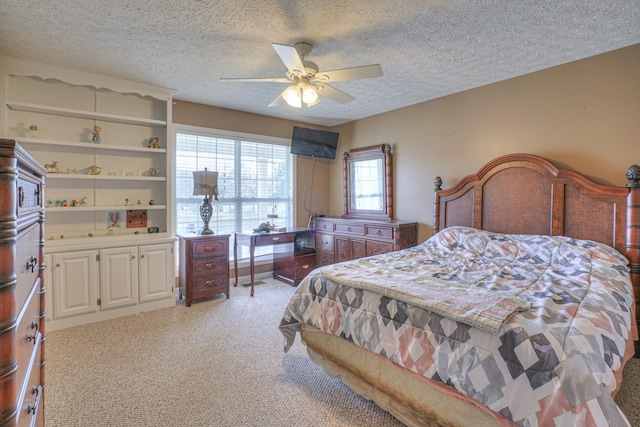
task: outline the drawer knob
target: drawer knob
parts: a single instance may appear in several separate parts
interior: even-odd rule
[[[378,230],[377,233],[378,236],[381,236],[382,234],[381,230]]]
[[[26,270],[31,270],[31,273],[33,273],[35,268],[37,264],[37,258],[36,258],[32,256],[29,261],[26,262]]]
[[[204,266],[205,269],[214,269],[216,268],[216,264],[212,262],[213,263],[206,263]]]
[[[310,267],[309,264],[306,264],[301,267],[306,270],[307,269]]]
[[[207,246],[203,249],[208,252],[213,251],[213,246]]]
[[[19,207],[23,207],[24,203],[24,197],[25,199],[24,191],[24,187],[20,186],[18,189],[18,193],[19,193],[18,197],[18,201]]]
[[[350,228],[349,226],[347,229],[348,232],[351,232],[352,230],[351,226]]]
[[[204,282],[204,285],[207,286],[211,286],[215,285],[215,280],[208,280]]]
[[[281,239],[278,237],[272,237],[272,240],[277,242],[278,241]]]

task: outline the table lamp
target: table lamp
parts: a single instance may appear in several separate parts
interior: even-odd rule
[[[200,215],[205,225],[199,233],[199,234],[204,235],[215,234],[209,227],[209,222],[212,215],[212,210],[211,199],[214,198],[217,202],[218,198],[218,189],[217,184],[218,172],[208,171],[206,167],[203,171],[194,171],[193,174],[194,182],[193,195],[205,195],[202,205],[200,207]]]

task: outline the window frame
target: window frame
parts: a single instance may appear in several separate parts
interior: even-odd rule
[[[234,140],[290,147],[291,143],[290,138],[285,138],[203,127],[188,125],[174,124],[172,133],[174,138],[175,146],[175,156],[172,167],[173,169],[172,174],[173,178],[171,183],[172,191],[172,201],[174,208],[174,234],[178,234],[178,217],[179,213],[177,200],[179,196],[177,191],[178,169],[178,134],[185,134],[211,138]],[[290,226],[295,225],[296,219],[297,194],[296,187],[296,160],[295,155],[289,154],[291,157],[290,161],[291,167],[291,180],[292,188],[290,212],[290,224],[279,224],[277,225]],[[256,248],[255,260],[257,265],[271,263],[272,259],[273,248],[269,247],[265,247],[262,249]],[[239,248],[239,266],[248,265],[248,256],[249,248]],[[233,262],[233,231],[230,231],[230,261]],[[244,199],[238,196],[239,204]],[[265,218],[259,222],[265,222],[269,219]],[[251,230],[233,230],[247,232]],[[201,219],[198,226],[202,225]],[[255,223],[255,228],[259,225]],[[211,203],[218,203],[214,201]]]

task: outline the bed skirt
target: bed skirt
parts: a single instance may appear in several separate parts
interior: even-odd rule
[[[357,394],[369,400],[388,412],[407,426],[462,427],[471,425],[478,427],[513,426],[511,422],[492,413],[488,409],[475,404],[467,397],[445,386],[421,377],[395,365],[383,358],[359,347],[348,341],[336,336],[302,327],[301,337],[312,360],[323,367],[328,374],[339,379]]]

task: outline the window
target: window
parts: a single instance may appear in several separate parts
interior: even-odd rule
[[[199,210],[203,200],[202,196],[193,196],[193,172],[206,169],[218,172],[218,183],[219,201],[212,200],[213,212],[209,227],[217,234],[231,234],[235,231],[251,231],[261,223],[269,221],[275,225],[287,227],[292,226],[295,218],[293,198],[294,184],[294,159],[290,152],[290,141],[286,139],[202,129],[179,128],[176,132],[176,230],[178,234],[188,235],[199,231],[203,225]],[[271,253],[271,247],[264,247],[259,253],[256,249],[256,255]],[[239,258],[248,257],[248,253],[239,254]],[[276,220],[267,216],[276,213]]]

